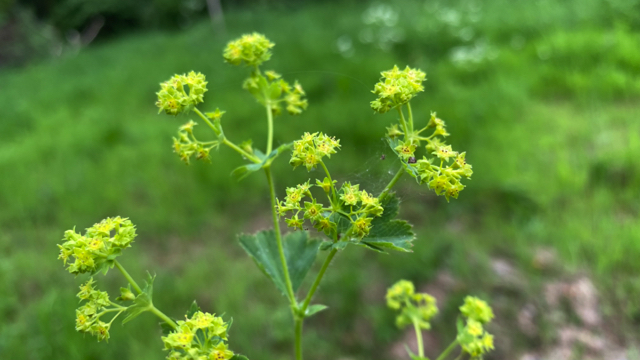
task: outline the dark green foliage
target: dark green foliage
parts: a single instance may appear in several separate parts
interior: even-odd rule
[[[287,294],[283,269],[280,261],[276,239],[273,230],[261,231],[253,235],[244,234],[239,236],[239,241],[241,245],[247,253],[255,262],[262,272],[270,278],[283,295]],[[308,232],[304,231],[295,231],[284,236],[282,242],[292,285],[294,292],[299,288],[307,273],[313,264],[320,244],[319,240],[309,238]]]

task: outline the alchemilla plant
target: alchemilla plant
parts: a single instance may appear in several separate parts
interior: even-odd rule
[[[295,359],[303,359],[302,336],[304,320],[328,307],[311,302],[330,264],[336,255],[347,246],[358,246],[378,252],[410,252],[415,237],[410,224],[398,218],[399,202],[392,189],[405,173],[446,199],[457,198],[464,187],[463,180],[472,176],[471,165],[466,162],[465,153],[455,151],[444,140],[449,136],[445,122],[432,113],[423,124],[415,121],[410,102],[424,89],[425,72],[407,67],[403,70],[396,66],[383,73],[373,92],[377,98],[371,102],[372,109],[379,114],[396,113],[395,121],[387,129],[386,140],[401,161],[397,172],[380,194],[350,181],[339,183],[332,178],[329,168],[344,144],[332,134],[306,132],[298,139],[273,149],[274,119],[285,111],[292,115],[299,115],[307,109],[305,90],[297,81],[290,82],[273,70],[263,70],[263,64],[271,58],[274,44],[263,35],[254,33],[229,42],[222,55],[227,63],[248,69],[248,76],[242,85],[266,111],[266,147],[264,152],[254,147],[251,141],[237,143],[225,134],[223,122],[226,112],[217,108],[209,113],[200,110],[208,90],[205,75],[194,72],[174,76],[160,84],[156,104],[160,112],[173,116],[194,114],[197,121],[189,120],[181,126],[173,140],[173,151],[187,164],[194,160],[211,161],[211,151],[225,145],[238,153],[243,163],[231,173],[239,180],[259,171],[264,174],[271,200],[273,228],[253,234],[238,235],[239,244],[288,301],[293,321]],[[128,218],[116,217],[105,219],[81,233],[73,229],[65,232],[58,256],[71,274],[89,276],[77,295],[81,301],[76,313],[76,329],[106,341],[114,321],[120,318],[124,324],[147,312],[161,319],[164,334],[161,338],[169,359],[218,360],[247,359],[234,351],[230,337],[231,319],[202,311],[194,301],[182,319],[172,319],[155,306],[153,300],[153,276],[149,275],[141,287],[117,259],[135,242],[136,228]],[[494,316],[486,302],[474,297],[467,297],[461,307],[456,339],[437,359],[444,360],[459,346],[459,356],[479,359],[493,348],[493,337],[483,328]],[[399,327],[414,325],[418,343],[417,355],[409,352],[413,359],[425,359],[421,331],[430,329],[430,321],[437,313],[436,300],[430,295],[416,292],[412,283],[402,279],[389,289],[386,298],[389,307],[398,312],[396,322]],[[284,154],[290,154],[289,164],[321,176],[285,189],[275,187],[270,166]],[[127,282],[115,299],[99,288],[98,275],[117,269]],[[300,294],[299,289],[319,252],[326,252],[325,260],[306,294]],[[292,229],[284,235],[280,227],[281,221]],[[199,124],[204,124],[209,132],[200,130]]]

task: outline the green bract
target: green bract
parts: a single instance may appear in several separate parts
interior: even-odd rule
[[[75,232],[75,230],[67,230],[64,234],[64,242],[58,246],[60,250],[59,259],[61,259],[69,272],[74,274],[91,273],[102,270],[106,271],[118,255],[121,255],[122,250],[130,246],[136,236],[135,227],[128,218],[114,217],[116,218],[107,218],[87,229],[84,235]]]

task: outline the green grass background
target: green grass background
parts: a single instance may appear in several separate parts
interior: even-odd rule
[[[215,35],[207,22],[179,32],[142,32],[83,49],[80,53],[0,72],[0,358],[11,359],[157,359],[165,357],[155,317],[145,315],[123,327],[114,325],[109,345],[74,331],[77,286],[83,279],[66,274],[55,249],[66,228],[85,228],[107,216],[126,215],[138,226],[139,238],[120,260],[137,279],[149,271],[157,274],[154,303],[171,316],[180,318],[194,299],[206,310],[234,317],[231,348],[259,360],[291,358],[292,323],[285,301],[237,245],[234,234],[271,227],[265,180],[258,174],[237,183],[228,175],[242,161],[226,147],[213,154],[212,164],[183,165],[171,150],[171,137],[188,116],[176,118],[158,115],[153,103],[159,82],[189,70],[203,71],[209,82],[205,108],[227,110],[223,120],[227,136],[238,142],[252,137],[257,148],[264,147],[266,121],[261,107],[240,87],[247,70],[223,64],[221,52],[227,41],[246,32],[261,31],[277,44],[272,59],[266,66],[302,83],[311,104],[301,117],[277,117],[275,143],[289,142],[305,131],[322,131],[341,139],[342,150],[327,163],[335,176],[378,192],[386,185],[398,165],[381,139],[393,115],[374,115],[368,104],[380,71],[405,63],[428,72],[425,90],[412,103],[417,123],[425,122],[432,110],[447,122],[454,149],[465,150],[475,174],[458,200],[448,203],[406,178],[398,186],[403,216],[411,220],[418,234],[414,253],[381,255],[350,247],[337,256],[316,299],[331,308],[307,321],[304,338],[308,359],[389,359],[389,347],[402,337],[383,301],[385,288],[402,277],[426,285],[442,270],[450,273],[458,280],[434,325],[441,346],[453,339],[455,310],[465,293],[478,294],[498,306],[496,352],[487,358],[510,359],[527,350],[543,348],[553,343],[553,329],[542,327],[538,336],[526,337],[517,330],[515,315],[523,303],[541,301],[540,286],[546,281],[582,273],[592,277],[601,295],[601,309],[611,327],[603,329],[625,346],[634,346],[640,322],[640,104],[640,6],[637,1],[412,1],[311,5],[293,10],[263,8],[226,13],[227,33]],[[489,265],[494,258],[507,259],[523,277],[521,287],[506,290]],[[275,167],[277,192],[315,175],[300,169],[293,172],[282,158]],[[533,266],[534,252],[542,247],[557,252],[561,270],[546,271]],[[399,16],[395,25],[365,24],[366,12],[382,4]],[[118,274],[112,273],[100,281],[113,292],[124,283]],[[384,42],[384,35],[396,32],[402,35]]]

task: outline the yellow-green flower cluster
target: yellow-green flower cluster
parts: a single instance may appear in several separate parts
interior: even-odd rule
[[[459,331],[457,339],[464,351],[470,355],[472,359],[481,359],[484,354],[494,349],[493,336],[486,331],[483,326],[491,321],[494,316],[492,310],[486,302],[475,297],[467,296],[465,299],[464,305],[459,308],[465,319],[465,326]]]
[[[468,296],[465,299],[464,305],[460,307],[460,310],[463,315],[468,318],[482,323],[488,323],[493,319],[494,315],[492,310],[490,306],[484,301],[476,297]]]
[[[219,146],[219,140],[205,142],[197,140],[193,132],[193,128],[198,124],[191,120],[180,127],[178,132],[178,136],[173,138],[173,150],[187,165],[190,164],[190,160],[194,155],[197,160],[210,161],[210,157],[209,155],[211,150]]]
[[[268,40],[263,34],[256,33],[242,35],[242,37],[234,41],[228,43],[223,53],[224,60],[234,65],[239,65],[244,63],[247,66],[258,66],[262,63],[269,60],[271,56],[270,50],[275,44]]]
[[[430,319],[437,314],[438,311],[435,298],[428,294],[424,293],[416,293],[412,282],[405,280],[401,280],[388,289],[386,296],[387,304],[389,308],[400,311],[400,313],[396,318],[396,323],[398,327],[403,327],[412,324],[416,324],[422,329],[430,329]]]
[[[293,146],[293,150],[290,164],[295,167],[302,165],[306,167],[308,171],[314,169],[322,162],[322,158],[326,156],[326,157],[330,158],[331,155],[336,153],[336,150],[340,148],[340,140],[337,140],[333,137],[317,132],[312,134],[307,132],[303,135],[301,140],[294,141]]]
[[[329,220],[328,212],[329,208],[324,208],[322,204],[318,203],[309,190],[313,186],[308,181],[295,187],[287,188],[284,201],[279,201],[277,207],[280,216],[286,216],[289,212],[293,213],[290,217],[285,219],[288,226],[297,229],[303,229],[304,220],[307,219],[320,231],[327,233],[335,229],[336,224]],[[303,207],[301,203],[306,197],[312,201],[305,201]]]
[[[407,103],[418,93],[424,91],[423,83],[426,78],[426,74],[418,69],[412,69],[407,66],[404,70],[400,70],[396,65],[391,70],[385,71],[381,73],[382,77],[380,81],[375,86],[373,92],[379,97],[370,103],[373,110],[379,113],[385,113],[399,106]]]
[[[128,218],[114,217],[116,218],[107,218],[87,229],[85,235],[81,235],[73,230],[67,230],[64,234],[63,243],[58,245],[60,253],[58,258],[62,260],[70,273],[77,274],[86,273],[90,273],[100,269],[106,263],[113,260],[121,254],[122,250],[130,246],[136,236],[135,227]]]
[[[327,194],[330,201],[335,182],[331,183],[327,177],[322,181],[316,180],[316,185],[311,185],[308,181],[295,187],[287,188],[285,199],[278,202],[278,211],[281,216],[286,216],[291,213],[285,220],[288,226],[297,229],[302,229],[305,219],[309,220],[316,229],[332,237],[337,227],[334,217],[336,213],[333,207],[325,207],[316,200],[310,191],[311,187],[321,187]],[[371,222],[374,217],[382,216],[383,208],[380,204],[379,200],[364,190],[360,191],[358,185],[352,185],[348,182],[345,182],[338,193],[339,197],[338,207],[346,209],[340,213],[349,219],[351,226],[346,234],[351,238],[356,238],[360,239],[368,235],[372,226]],[[302,202],[306,197],[311,201],[306,201]]]
[[[448,201],[452,198],[458,198],[459,192],[463,190],[465,186],[460,181],[463,177],[469,179],[473,173],[471,165],[466,162],[466,153],[454,151],[451,146],[446,144],[442,138],[449,135],[446,130],[445,122],[432,113],[428,125],[423,129],[417,132],[415,136],[407,138],[403,141],[393,140],[398,144],[394,149],[405,165],[420,183],[427,183],[430,188],[434,190],[437,195],[444,195]],[[417,161],[415,153],[422,140],[427,142],[425,149],[432,157],[424,157]],[[402,134],[396,126],[389,128],[388,136],[392,139]],[[419,136],[421,132],[432,128],[434,129],[433,133],[427,137]]]
[[[159,113],[163,111],[167,114],[175,116],[180,113],[191,110],[194,106],[204,101],[204,93],[207,91],[205,77],[203,74],[191,71],[190,73],[181,75],[175,75],[170,79],[160,84],[161,88],[157,93],[158,99],[156,104],[159,108]],[[185,89],[185,86],[188,90],[188,93]]]
[[[230,360],[234,355],[233,351],[228,349],[228,337],[227,333],[229,326],[222,318],[205,312],[197,311],[190,318],[186,317],[186,321],[177,321],[178,328],[164,337],[162,337],[166,350],[171,351],[166,359],[175,360],[188,360],[192,359],[213,360]]]
[[[115,311],[123,312],[126,308],[109,308],[112,304],[107,293],[102,291],[96,290],[93,286],[95,283],[91,277],[86,283],[80,286],[80,292],[76,295],[85,303],[76,310],[76,331],[87,333],[97,337],[98,341],[109,340],[109,331],[111,324],[115,318],[115,315],[110,322],[106,323],[100,320],[102,315]]]
[[[282,111],[281,107],[281,103],[285,102],[287,112],[292,115],[298,115],[308,108],[308,101],[304,99],[305,93],[301,85],[296,80],[293,86],[280,77],[282,76],[274,71],[266,71],[264,75],[257,71],[252,73],[250,77],[245,80],[243,84],[243,88],[253,94],[260,102],[264,104],[268,103],[274,115],[280,115]]]

